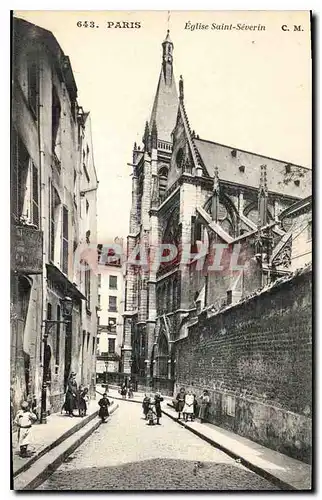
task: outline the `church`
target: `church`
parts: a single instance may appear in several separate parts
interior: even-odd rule
[[[146,124],[141,145],[134,143],[132,163],[132,201],[129,233],[127,239],[127,255],[131,254],[137,245],[141,245],[147,255],[152,255],[161,245],[170,244],[178,248],[178,253],[172,260],[166,259],[158,267],[127,264],[125,282],[124,327],[122,354],[122,371],[129,374],[142,386],[160,390],[165,394],[172,394],[176,370],[176,342],[186,337],[190,327],[206,309],[217,310],[241,300],[291,272],[292,268],[292,231],[288,214],[292,205],[304,199],[311,200],[311,170],[298,165],[217,143],[209,138],[200,138],[191,127],[185,108],[183,80],[180,76],[178,92],[173,73],[173,44],[168,31],[162,46],[161,70],[150,118]],[[190,248],[191,258],[182,264],[183,248]],[[200,252],[200,246],[207,251]],[[231,265],[232,258],[237,265]]]

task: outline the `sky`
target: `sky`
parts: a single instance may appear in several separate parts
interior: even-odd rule
[[[94,157],[99,182],[98,199],[98,242],[104,243],[115,237],[126,237],[129,227],[129,216],[131,204],[131,172],[132,150],[134,142],[141,143],[145,123],[150,116],[161,67],[161,45],[169,26],[174,48],[174,72],[177,84],[182,73],[184,81],[185,105],[192,129],[202,138],[311,168],[311,73],[309,16],[308,12],[272,11],[200,11],[170,11],[170,20],[167,11],[83,11],[15,11],[14,15],[52,31],[64,52],[70,59],[78,89],[78,101],[85,111],[91,111]],[[211,30],[211,23],[264,25],[266,29],[261,31]],[[107,28],[107,23],[117,21],[140,22],[141,28],[135,29]],[[77,21],[94,21],[94,28],[77,27]],[[187,29],[189,23],[209,25],[208,29]],[[294,31],[293,25],[301,25],[301,31]],[[289,31],[281,30],[287,24]]]

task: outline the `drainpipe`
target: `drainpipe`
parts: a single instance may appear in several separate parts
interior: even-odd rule
[[[41,299],[41,307],[40,314],[41,318],[40,333],[40,343],[39,347],[40,351],[40,367],[42,367],[42,373],[38,380],[43,382],[44,363],[42,346],[44,335],[45,322],[46,284],[46,267],[47,255],[45,241],[46,222],[47,218],[44,214],[46,213],[44,204],[45,198],[46,185],[44,181],[45,180],[44,163],[43,159],[44,157],[44,147],[41,126],[43,122],[43,112],[44,106],[42,103],[42,93],[43,75],[44,71],[42,61],[42,57],[39,60],[39,81],[38,104],[38,115],[37,119],[39,159],[39,168],[40,190],[39,196],[40,214],[40,228],[43,232],[42,255],[43,255],[42,270],[42,274],[41,278],[42,282]],[[40,386],[38,389],[38,394],[39,392]]]

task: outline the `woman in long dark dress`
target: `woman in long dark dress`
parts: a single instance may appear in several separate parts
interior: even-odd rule
[[[104,392],[103,397],[98,403],[99,407],[100,405],[99,416],[103,422],[101,423],[105,423],[109,414],[108,407],[110,406],[110,402],[108,398],[106,392],[105,394]]]
[[[70,376],[68,381],[64,407],[65,410],[68,414],[71,417],[75,416],[74,414],[74,410],[77,409],[77,390],[76,373],[72,372]]]
[[[142,403],[143,412],[145,417],[145,420],[147,420],[147,415],[149,410],[150,398],[149,398],[146,393]]]

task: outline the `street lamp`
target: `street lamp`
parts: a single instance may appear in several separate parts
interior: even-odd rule
[[[47,423],[47,410],[46,406],[47,400],[47,383],[48,375],[49,363],[47,363],[46,356],[48,344],[48,336],[53,326],[59,324],[66,324],[70,323],[72,314],[73,303],[71,297],[66,297],[61,301],[62,305],[62,314],[65,319],[63,321],[57,320],[49,320],[47,319],[43,321],[44,326],[43,347],[43,380],[42,385],[41,408],[41,412],[40,423],[44,424]]]

